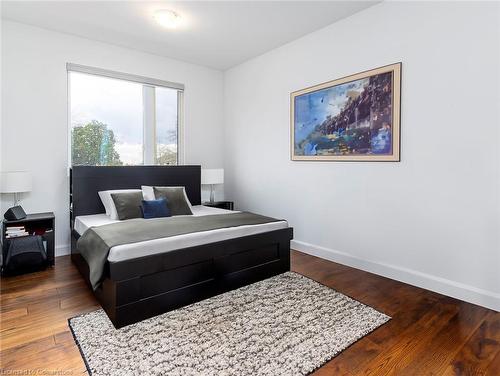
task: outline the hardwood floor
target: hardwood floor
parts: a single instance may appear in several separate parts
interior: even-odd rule
[[[385,278],[317,258],[298,252],[292,252],[292,270],[305,275],[392,316],[392,320],[357,342],[315,372],[316,376],[327,375],[500,375],[500,313]],[[50,270],[1,280],[0,374],[43,374],[72,375],[85,374],[86,370],[68,327],[66,319],[79,314],[97,309],[99,305],[70,261],[69,256],[56,258],[56,267]],[[24,370],[37,370],[29,373]]]

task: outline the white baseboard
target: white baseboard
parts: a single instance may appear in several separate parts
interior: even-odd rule
[[[344,252],[338,251],[296,240],[292,240],[291,244],[291,248],[305,253],[352,267],[396,280],[465,301],[498,311],[500,311],[500,294],[458,282],[398,266],[376,261],[365,260]]]
[[[55,247],[55,257],[61,256],[68,255],[71,253],[70,245],[69,244],[67,245],[59,245]]]

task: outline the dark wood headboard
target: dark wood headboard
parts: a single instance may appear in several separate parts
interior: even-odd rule
[[[190,201],[193,205],[201,205],[201,166],[195,165],[181,166],[73,166],[70,171],[70,202],[72,206],[71,217],[72,222],[76,216],[104,213],[104,208],[98,194],[99,191],[117,189],[140,189],[141,185],[156,186],[184,186]]]

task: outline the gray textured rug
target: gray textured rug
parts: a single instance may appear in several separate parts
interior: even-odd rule
[[[100,310],[70,319],[70,325],[90,374],[95,376],[106,375],[260,375],[305,375],[319,367],[351,344],[389,320],[388,316],[312,280],[292,272],[283,274],[161,315],[117,330],[113,326],[104,312]]]

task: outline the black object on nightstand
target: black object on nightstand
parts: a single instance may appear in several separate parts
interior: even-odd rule
[[[229,210],[234,210],[234,202],[232,201],[215,201],[213,202],[203,202],[204,207],[205,206],[219,208]]]
[[[54,265],[55,251],[55,215],[50,211],[45,213],[40,213],[28,214],[25,218],[18,220],[4,220],[2,223],[1,233],[2,251],[2,274],[17,274],[37,270],[43,267]],[[16,271],[9,267],[7,271],[6,265],[9,249],[14,248],[12,243],[15,243],[16,253],[23,252],[18,248],[24,245],[32,246],[40,243],[46,251],[46,260],[37,267],[31,265],[24,268],[20,265],[16,265]]]

